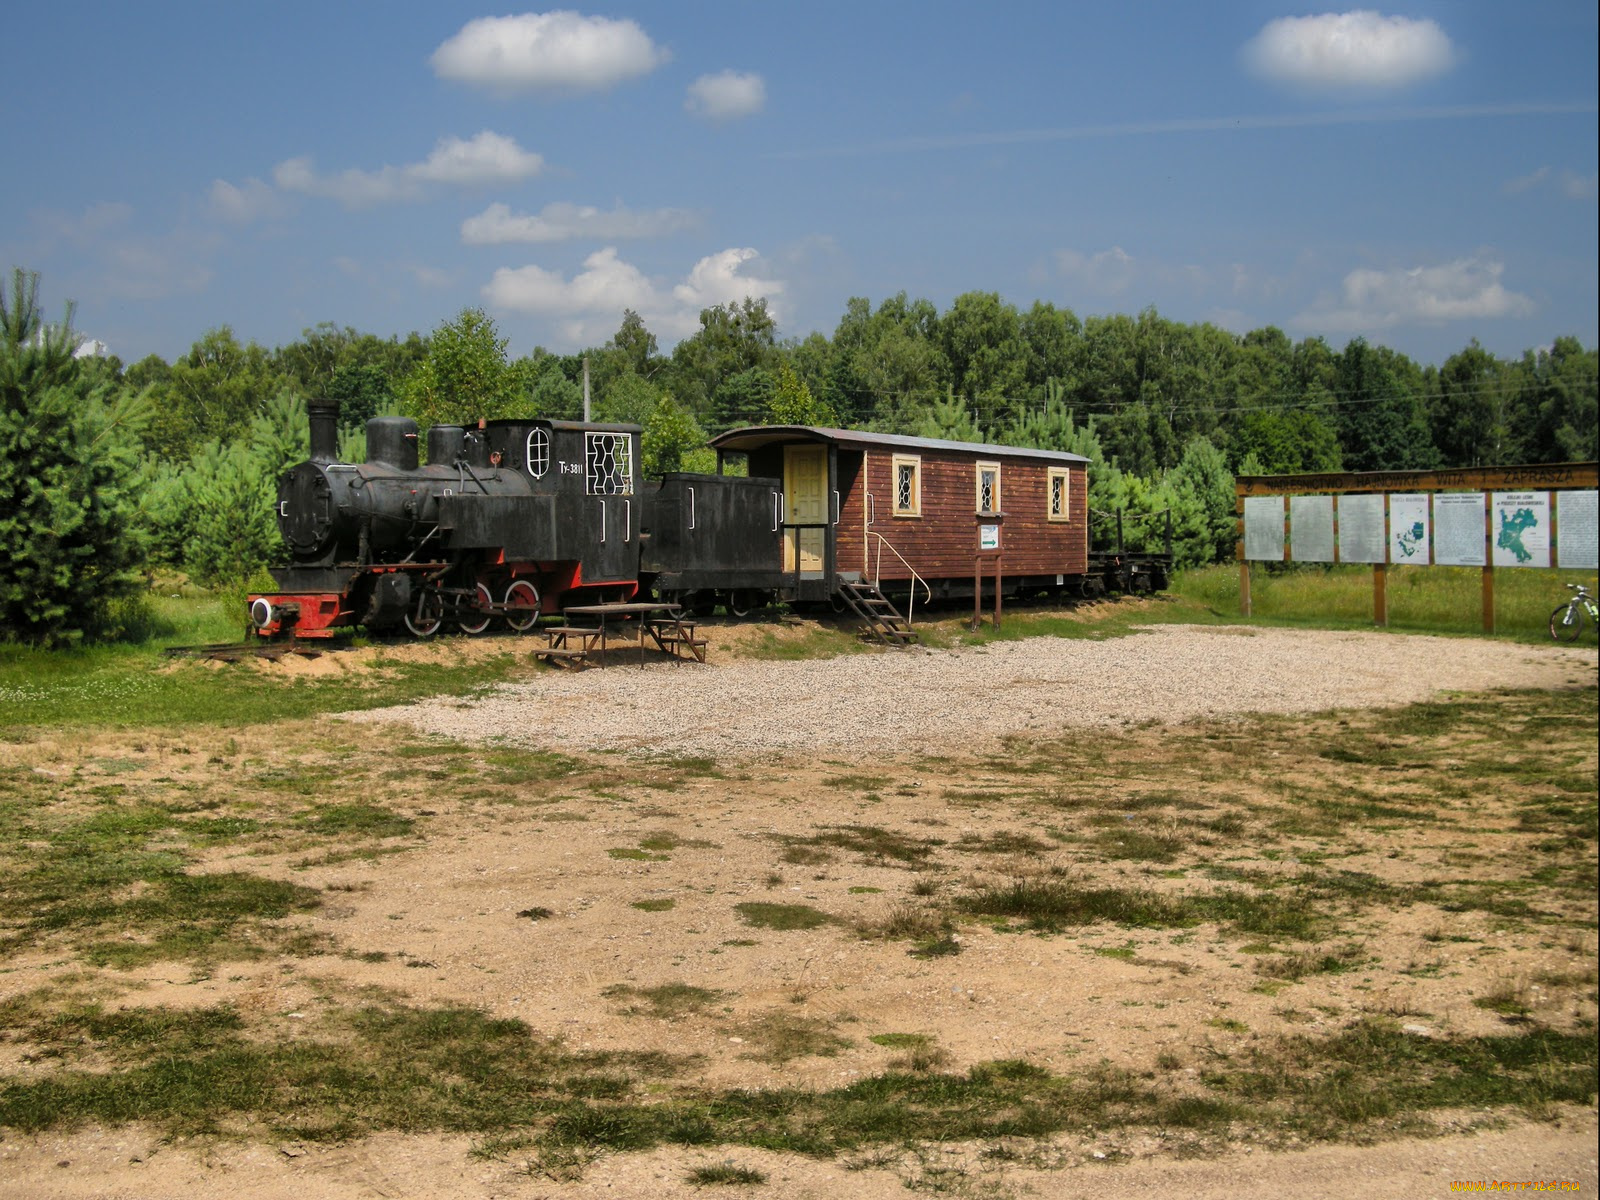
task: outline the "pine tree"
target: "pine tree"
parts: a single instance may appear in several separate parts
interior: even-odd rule
[[[37,302],[38,274],[14,269],[8,296],[0,290],[0,637],[51,644],[116,632],[114,615],[119,602],[140,590],[143,549],[136,513],[137,435],[149,411],[146,397],[112,383],[101,374],[83,371],[74,354],[78,342],[71,329],[72,306],[58,326],[45,324]]]

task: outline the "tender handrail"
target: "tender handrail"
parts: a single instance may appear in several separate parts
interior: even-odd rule
[[[877,555],[874,564],[873,586],[881,588],[881,558],[883,549],[887,548],[911,574],[913,580],[906,619],[909,626],[913,621],[915,598],[915,585],[920,583],[926,592],[925,603],[931,603],[931,588],[899,551],[892,546],[885,535],[868,529],[867,534],[878,541]]]

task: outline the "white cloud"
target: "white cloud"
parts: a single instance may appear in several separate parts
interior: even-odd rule
[[[207,193],[207,207],[212,216],[219,220],[232,224],[245,224],[282,215],[286,206],[280,193],[264,181],[252,177],[239,186],[220,179],[214,181]]]
[[[1401,87],[1440,75],[1455,65],[1459,55],[1450,39],[1435,21],[1385,16],[1369,9],[1350,12],[1279,18],[1268,23],[1244,49],[1245,62],[1257,73],[1268,80],[1317,88],[1382,89]]]
[[[1071,249],[1057,251],[1055,255],[1056,268],[1059,275],[1086,289],[1100,293],[1115,295],[1125,292],[1134,282],[1135,270],[1134,260],[1118,245],[1090,256]]]
[[[538,91],[577,92],[603,90],[648,73],[670,57],[634,21],[584,16],[570,10],[475,19],[438,47],[429,61],[439,77],[503,92]]]
[[[84,277],[90,281],[78,298],[85,300],[107,298],[150,300],[205,291],[213,277],[211,263],[222,242],[215,232],[182,226],[162,235],[139,231],[133,206],[120,202],[101,202],[75,214],[49,210],[32,214],[48,246],[63,241],[85,256]]]
[[[443,290],[456,285],[457,278],[454,272],[444,270],[423,265],[412,265],[405,268],[417,285],[432,290]]]
[[[685,109],[693,114],[713,121],[722,122],[751,116],[762,111],[766,101],[765,82],[759,74],[727,70],[714,74],[702,75],[688,87]]]
[[[495,306],[519,312],[543,315],[557,315],[574,311],[616,311],[619,315],[624,308],[641,309],[650,306],[656,292],[646,276],[635,267],[620,260],[614,247],[606,247],[589,256],[584,263],[584,269],[569,281],[560,274],[534,265],[498,269],[484,290],[485,297]]]
[[[603,338],[615,330],[625,308],[637,311],[651,330],[664,340],[685,337],[698,329],[700,310],[716,304],[736,303],[748,297],[772,297],[784,292],[784,282],[744,273],[747,267],[759,268],[760,256],[751,248],[731,248],[698,260],[683,281],[667,289],[660,286],[633,265],[620,259],[615,247],[607,247],[589,256],[573,279],[535,265],[497,270],[482,293],[493,307],[520,313],[567,318],[559,328],[572,344]]]
[[[470,186],[490,183],[510,183],[538,174],[543,169],[543,159],[539,154],[524,150],[513,139],[488,131],[482,131],[469,140],[452,137],[441,139],[426,161],[405,169],[423,181]]]
[[[1542,166],[1530,174],[1512,179],[1505,183],[1502,190],[1507,194],[1514,195],[1524,193],[1538,187],[1549,179],[1552,173],[1550,166]]]
[[[281,189],[335,200],[351,209],[421,197],[426,185],[469,186],[510,183],[538,174],[544,168],[541,155],[522,149],[515,140],[486,130],[467,140],[455,137],[442,138],[425,161],[397,167],[386,165],[373,172],[353,168],[334,175],[319,174],[309,156],[280,162],[273,170],[273,180]]]
[[[50,241],[60,239],[77,246],[85,246],[118,228],[126,226],[132,220],[134,209],[124,202],[100,202],[85,209],[80,216],[52,210],[34,213],[35,222]]]
[[[1600,175],[1592,171],[1586,175],[1581,175],[1570,169],[1564,169],[1558,173],[1546,164],[1527,175],[1508,180],[1501,188],[1506,195],[1519,195],[1550,185],[1557,188],[1564,197],[1576,200],[1594,200],[1600,192]]]
[[[697,216],[688,210],[670,209],[632,211],[619,204],[608,212],[593,207],[559,202],[547,205],[539,214],[516,214],[504,203],[493,203],[480,214],[466,219],[461,226],[462,241],[470,246],[516,243],[546,243],[580,239],[609,240],[663,236],[694,227],[698,222]]]
[[[1562,187],[1565,195],[1574,199],[1595,200],[1600,193],[1600,173],[1591,171],[1585,177],[1569,170],[1562,173]]]
[[[182,232],[162,237],[133,239],[109,246],[100,286],[107,295],[138,300],[155,300],[175,295],[200,293],[207,288],[214,275],[208,263],[218,244],[216,238],[188,236]]]
[[[776,279],[766,279],[741,273],[747,264],[760,264],[759,252],[749,248],[729,248],[698,261],[685,282],[673,288],[673,298],[690,310],[697,326],[699,310],[714,305],[736,303],[748,297],[765,297],[770,299],[786,290],[783,282]],[[777,318],[777,311],[769,304],[769,311]]]
[[[1529,316],[1536,310],[1531,298],[1507,289],[1501,282],[1505,264],[1467,257],[1437,266],[1387,270],[1360,268],[1345,275],[1338,298],[1327,297],[1294,319],[1294,326],[1330,332],[1356,332],[1412,324],[1441,324],[1449,321],[1494,319]]]

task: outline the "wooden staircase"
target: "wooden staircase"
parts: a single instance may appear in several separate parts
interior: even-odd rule
[[[867,634],[883,645],[906,646],[917,643],[917,635],[909,622],[875,584],[864,580],[839,579],[836,593],[843,598],[850,609],[867,623]]]

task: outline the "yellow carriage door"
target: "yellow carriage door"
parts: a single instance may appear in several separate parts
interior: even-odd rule
[[[825,538],[829,517],[827,489],[827,447],[819,445],[788,445],[784,449],[785,493],[785,514],[784,569],[790,572],[799,571],[802,576],[821,577],[825,566]]]

